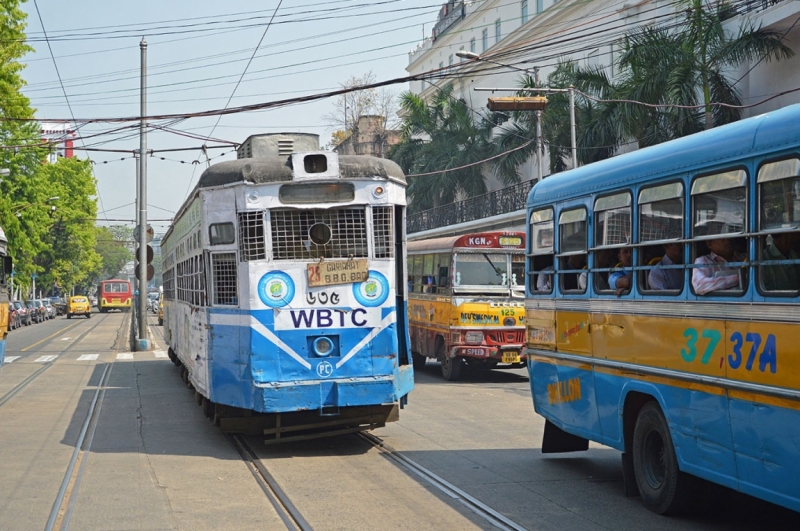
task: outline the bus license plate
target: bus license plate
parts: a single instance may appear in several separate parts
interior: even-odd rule
[[[520,354],[515,352],[504,352],[502,355],[502,363],[520,363]]]
[[[313,287],[362,282],[368,279],[369,274],[368,259],[352,259],[354,260],[326,262],[307,264],[307,277],[309,287]]]

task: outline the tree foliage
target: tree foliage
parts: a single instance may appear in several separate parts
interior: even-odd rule
[[[335,130],[328,146],[330,150],[357,132],[359,117],[371,115],[383,117],[383,121],[379,133],[385,136],[387,130],[393,129],[396,124],[396,116],[397,108],[396,99],[397,93],[385,87],[380,89],[374,88],[354,91],[339,95],[333,102],[334,110],[323,117],[327,124]],[[361,76],[352,76],[346,81],[340,84],[340,88],[354,88],[374,83],[376,79],[374,72],[370,71]]]
[[[105,279],[115,278],[125,265],[134,259],[129,243],[132,239],[132,230],[125,226],[102,227],[95,227],[96,235],[96,243],[95,250],[101,257],[102,262],[100,270],[95,274],[94,282]]]
[[[492,123],[482,117],[476,117],[465,101],[454,97],[452,86],[448,85],[437,92],[429,104],[413,93],[407,92],[401,95],[401,108],[404,116],[401,126],[401,142],[390,148],[389,157],[400,165],[406,174],[427,173],[467,166],[463,169],[410,178],[408,192],[411,198],[410,211],[420,211],[453,201],[460,197],[469,197],[487,192],[484,172],[488,170],[486,164],[474,164],[489,157],[494,151],[491,136]]]

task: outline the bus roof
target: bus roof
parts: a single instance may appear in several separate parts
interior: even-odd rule
[[[454,249],[467,250],[485,250],[489,249],[504,250],[524,250],[525,238],[525,232],[507,231],[492,231],[456,236],[443,237],[407,242],[407,253],[442,252],[449,252]]]
[[[276,182],[290,182],[294,180],[292,169],[287,162],[287,157],[273,158],[246,158],[218,163],[206,169],[201,175],[197,187],[201,189],[235,183],[246,182],[257,184]],[[338,156],[341,179],[373,179],[377,178],[395,181],[405,185],[406,180],[402,170],[394,161],[370,156]]]
[[[527,206],[531,207],[559,200],[563,200],[628,185],[641,183],[671,175],[679,176],[683,173],[701,167],[707,168],[716,164],[723,165],[753,152],[761,152],[765,155],[800,141],[800,103],[782,109],[688,136],[611,158],[548,177],[535,185],[528,196]]]

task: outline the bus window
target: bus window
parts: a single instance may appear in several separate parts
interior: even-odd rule
[[[584,208],[561,211],[559,219],[559,246],[560,260],[558,265],[560,288],[563,292],[584,293],[586,289],[586,270],[586,257],[588,236],[587,231],[587,214]]]
[[[428,254],[423,256],[423,278],[422,287],[423,293],[436,293],[436,279],[434,262],[437,256],[433,254]]]
[[[422,255],[415,255],[413,258],[413,292],[422,293],[422,272],[424,256]]]
[[[747,260],[747,251],[746,238],[736,234],[742,234],[746,227],[746,184],[747,176],[745,170],[735,170],[696,178],[692,186],[692,236],[696,241],[693,246],[694,265],[699,267],[692,268],[692,285],[694,292],[699,295],[712,294],[742,294],[747,284],[747,270],[743,263]]]
[[[759,261],[768,263],[774,261],[798,260],[798,245],[800,245],[800,235],[797,230],[800,226],[800,159],[794,158],[766,164],[759,169],[758,176],[759,198],[759,231],[763,234],[759,236],[758,251]],[[760,290],[776,296],[796,296],[800,287],[800,263],[785,262],[773,265],[763,265],[758,268],[758,285]],[[770,232],[763,236],[764,231]]]
[[[592,273],[595,292],[616,292],[620,294],[629,290],[632,284],[631,257],[631,196],[627,191],[609,196],[600,197],[596,200],[594,208],[595,218],[595,237],[592,268],[602,270]],[[610,268],[616,269],[616,271],[601,271]]]
[[[530,253],[529,282],[529,291],[540,293],[551,293],[554,267],[553,241],[554,229],[553,208],[548,208],[532,212],[530,220],[531,230]]]
[[[525,259],[524,255],[516,254],[511,254],[511,270],[510,285],[515,291],[524,289],[525,265]]]
[[[683,198],[684,188],[680,181],[668,184],[642,189],[639,195],[639,242],[643,244],[653,241],[653,245],[641,245],[639,253],[639,265],[649,268],[640,271],[639,283],[641,290],[659,294],[677,294],[683,289],[685,274],[684,269],[675,267],[684,263],[683,258],[684,244],[673,241],[683,239],[684,202]]]
[[[441,253],[437,255],[438,273],[438,290],[440,293],[450,287],[450,275],[449,277],[451,259],[452,255],[448,253]]]

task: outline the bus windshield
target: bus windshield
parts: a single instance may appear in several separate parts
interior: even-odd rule
[[[455,253],[455,288],[463,287],[500,288],[506,288],[510,287],[515,291],[523,292],[524,266],[524,257],[522,253],[518,256],[505,253]]]

